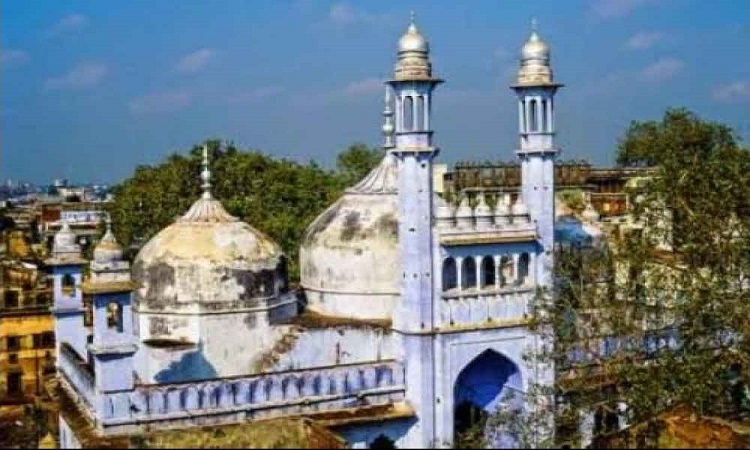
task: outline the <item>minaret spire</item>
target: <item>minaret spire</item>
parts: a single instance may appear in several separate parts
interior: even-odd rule
[[[208,148],[207,144],[204,144],[203,151],[202,171],[201,174],[203,193],[203,199],[212,199],[211,190],[211,183],[210,181],[211,177],[211,173],[209,167],[208,152]]]
[[[383,137],[384,135],[383,147],[386,151],[395,147],[394,136],[395,126],[394,128],[393,119],[394,113],[392,107],[392,96],[390,86],[385,87],[384,109],[383,113],[384,119],[384,123],[382,127]]]

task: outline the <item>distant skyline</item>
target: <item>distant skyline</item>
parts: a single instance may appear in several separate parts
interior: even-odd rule
[[[96,1],[4,0],[0,6],[0,178],[45,183],[57,177],[78,181],[115,183],[132,174],[137,164],[155,164],[174,151],[183,151],[209,137],[228,139],[243,148],[260,149],[274,156],[332,165],[337,153],[356,141],[380,146],[383,102],[383,80],[389,77],[396,57],[396,43],[408,24],[410,9],[415,11],[417,24],[430,42],[434,72],[447,81],[434,94],[435,141],[442,148],[438,162],[452,164],[460,160],[513,160],[517,136],[516,102],[508,86],[517,67],[518,49],[528,35],[532,16],[538,18],[540,33],[551,46],[556,79],[566,85],[556,100],[561,159],[585,158],[597,165],[611,165],[617,141],[631,120],[659,119],[666,108],[685,106],[705,118],[732,126],[747,145],[750,133],[750,0],[613,0],[436,2],[427,0],[391,2],[293,0],[287,1]]]

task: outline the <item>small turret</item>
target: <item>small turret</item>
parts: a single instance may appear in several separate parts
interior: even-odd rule
[[[478,202],[475,208],[474,212],[476,223],[476,228],[487,228],[491,227],[493,219],[492,211],[486,202],[484,193],[481,192],[477,194]]]
[[[510,194],[505,194],[500,198],[498,198],[494,214],[494,222],[497,227],[507,226],[510,222]]]
[[[472,229],[474,226],[474,217],[473,212],[469,204],[468,196],[464,195],[463,196],[460,203],[456,211],[456,223],[457,227],[464,229]]]
[[[438,196],[436,199],[436,210],[435,214],[437,227],[442,230],[450,229],[454,227],[456,222],[455,219],[455,209],[442,198]]]

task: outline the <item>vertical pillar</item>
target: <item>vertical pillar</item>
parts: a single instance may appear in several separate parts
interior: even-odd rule
[[[457,274],[457,278],[458,276],[457,283],[458,290],[459,292],[463,291],[464,286],[463,285],[463,257],[458,256],[457,258],[456,256]]]
[[[501,263],[501,257],[500,255],[496,255],[494,256],[495,268],[495,288],[498,289],[500,288],[500,280],[502,275],[502,271],[500,263]]]
[[[427,93],[424,96],[424,129],[429,131],[430,127],[430,117],[432,110],[432,106],[430,103],[430,97]]]
[[[477,290],[479,290],[483,284],[483,273],[481,265],[482,260],[482,256],[475,256],[474,258],[475,262],[476,276],[476,286]]]

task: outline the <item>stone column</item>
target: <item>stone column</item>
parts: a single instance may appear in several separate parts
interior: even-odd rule
[[[463,282],[463,257],[455,257],[457,269],[457,287],[459,292],[460,292],[464,289]]]
[[[474,259],[475,259],[476,279],[476,287],[479,291],[483,284],[482,258],[482,256],[475,256]]]

